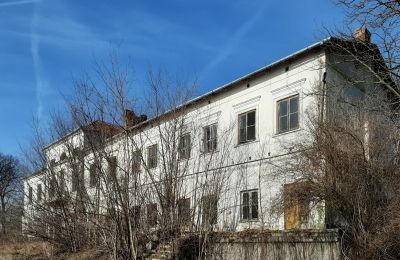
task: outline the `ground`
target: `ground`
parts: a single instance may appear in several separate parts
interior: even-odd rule
[[[41,241],[24,241],[20,242],[5,242],[0,244],[0,260],[26,260],[30,259],[39,260],[50,259],[59,260],[63,259],[78,260],[86,260],[93,259],[102,260],[109,259],[108,257],[98,252],[92,250],[88,250],[77,253],[69,253],[67,254],[58,252],[52,246],[45,242]]]

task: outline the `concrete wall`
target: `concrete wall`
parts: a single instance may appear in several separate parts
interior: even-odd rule
[[[208,252],[207,259],[212,260],[228,259],[230,260],[287,259],[316,259],[320,260],[329,259],[341,259],[340,253],[341,249],[337,230],[328,230],[322,231],[318,230],[304,230],[300,232],[272,231],[259,232],[252,234],[247,234],[242,232],[225,236],[221,238],[216,238],[215,244],[212,249]]]

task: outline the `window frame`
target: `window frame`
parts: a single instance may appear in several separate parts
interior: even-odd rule
[[[178,156],[179,160],[181,160],[190,159],[191,155],[191,137],[190,133],[185,133],[181,135],[179,139],[178,150]],[[188,138],[187,142],[181,142],[186,138]],[[186,143],[187,146],[183,147],[182,143]]]
[[[245,112],[238,114],[238,125],[237,129],[238,131],[237,135],[238,145],[239,145],[255,141],[257,140],[257,114],[256,109],[252,109]],[[241,141],[241,128],[240,121],[242,116],[244,116],[246,121],[244,129],[245,129],[245,140],[243,141]],[[248,125],[248,116],[250,113],[254,113],[254,125]],[[248,139],[248,128],[251,128],[249,127],[254,127],[254,138],[252,139]]]
[[[202,148],[202,152],[205,153],[211,153],[217,151],[218,147],[218,125],[217,123],[213,123],[203,127],[203,131]],[[207,129],[210,129],[210,139],[207,139]],[[212,137],[213,133],[215,135]],[[210,143],[210,146],[207,145]],[[213,130],[211,129],[216,128]]]
[[[254,221],[258,221],[259,219],[259,189],[251,189],[249,190],[245,190],[240,192],[240,218],[242,222]],[[247,206],[248,208],[248,216],[246,219],[244,216],[244,207]],[[244,205],[244,195],[247,194],[248,196],[248,205]],[[257,202],[254,206],[253,193],[256,193]],[[257,216],[253,218],[253,210],[255,206],[256,208],[256,212]]]
[[[301,94],[297,93],[296,94],[288,96],[289,97],[282,98],[276,101],[276,134],[281,134],[289,132],[294,131],[300,128],[300,95]],[[288,113],[283,116],[280,115],[280,103],[286,101],[287,103],[287,112]],[[296,98],[297,100],[297,111],[292,113],[291,114],[290,107],[290,101]],[[290,124],[290,119],[292,114],[297,114],[297,126],[295,127],[291,127]],[[287,129],[283,131],[280,127],[281,119],[281,117],[287,117],[286,122]]]
[[[147,165],[148,169],[152,169],[157,168],[158,164],[158,146],[157,144],[153,144],[147,147]],[[151,149],[154,149],[154,154],[150,153]],[[154,166],[153,164],[152,162],[154,162]],[[153,159],[154,161],[151,160]]]

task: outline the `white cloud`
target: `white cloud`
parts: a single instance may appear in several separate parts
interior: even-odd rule
[[[0,8],[3,7],[13,6],[18,5],[29,4],[38,2],[38,0],[22,0],[18,1],[12,1],[0,3]]]

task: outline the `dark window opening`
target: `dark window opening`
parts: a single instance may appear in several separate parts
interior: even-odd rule
[[[258,191],[256,190],[252,190],[250,191],[245,191],[241,192],[241,206],[242,220],[257,220],[258,218]]]

